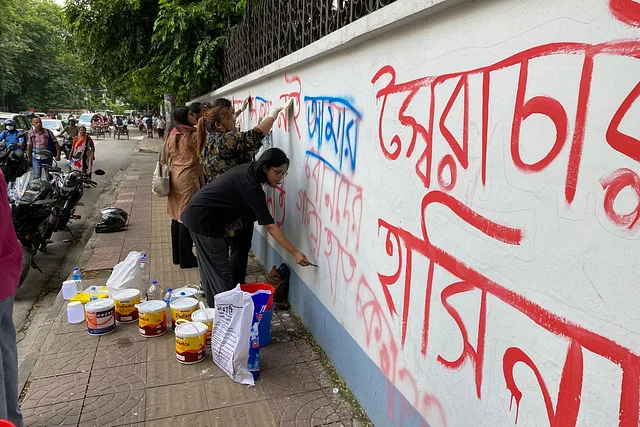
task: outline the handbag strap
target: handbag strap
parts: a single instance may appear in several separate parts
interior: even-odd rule
[[[164,142],[163,148],[159,153],[159,157],[158,162],[161,163],[162,154],[166,151],[166,165],[171,166],[171,157],[168,151],[167,145],[167,141]]]

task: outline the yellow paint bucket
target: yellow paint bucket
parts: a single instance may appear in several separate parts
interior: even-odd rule
[[[191,364],[200,362],[205,358],[206,348],[205,343],[206,339],[205,336],[208,329],[205,324],[198,322],[194,322],[179,318],[176,322],[175,332],[176,348],[176,358],[178,362],[185,364]]]
[[[139,312],[139,316],[138,320],[139,326],[139,332],[142,336],[149,337],[161,336],[166,332],[167,327],[166,304],[162,301],[156,300],[152,300],[141,303],[136,306]]]
[[[172,327],[175,331],[176,321],[179,319],[184,319],[190,321],[192,320],[192,313],[197,310],[198,302],[195,298],[178,298],[170,303],[170,308],[172,320]]]
[[[111,297],[115,302],[115,311],[116,321],[120,323],[129,323],[138,320],[139,314],[136,305],[140,304],[140,291],[136,289],[121,289],[113,292]]]
[[[202,308],[192,313],[192,320],[203,323],[207,326],[206,339],[206,345],[208,349],[211,344],[211,340],[213,325],[213,321],[214,317],[215,309],[211,308]]]

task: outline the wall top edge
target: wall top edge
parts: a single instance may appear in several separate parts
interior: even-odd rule
[[[209,101],[268,78],[272,75],[286,71],[294,67],[346,48],[350,48],[367,40],[393,30],[412,21],[433,15],[456,5],[475,0],[399,0],[354,22],[287,56],[205,95],[193,99],[187,103]]]

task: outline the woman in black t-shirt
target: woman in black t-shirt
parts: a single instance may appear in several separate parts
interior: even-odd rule
[[[227,246],[224,239],[225,229],[230,223],[233,227],[239,220],[249,218],[263,226],[279,244],[293,256],[297,264],[304,266],[311,265],[304,254],[291,244],[284,234],[276,224],[268,209],[265,193],[262,187],[265,183],[275,188],[287,174],[290,161],[282,150],[274,147],[264,152],[257,161],[232,168],[205,186],[194,195],[181,216],[183,223],[190,231],[196,246],[201,280],[209,307],[214,307],[214,295],[232,289],[236,284],[231,281],[229,260]]]

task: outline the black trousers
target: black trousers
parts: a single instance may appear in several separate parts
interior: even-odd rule
[[[227,244],[224,238],[218,238],[192,233],[192,238],[195,243],[198,256],[199,269],[201,282],[205,295],[208,306],[214,308],[214,297],[219,293],[233,289],[236,286],[231,283],[230,268],[230,264],[228,255]]]
[[[193,254],[192,248],[193,246],[193,241],[189,230],[181,223],[175,220],[171,220],[172,253],[173,264],[180,265],[181,268],[193,268],[198,266],[197,259]]]
[[[253,228],[254,230],[253,223],[248,221],[242,226],[244,227],[233,236],[229,236],[230,258],[229,256],[231,281],[234,286],[239,283],[242,284],[246,283],[246,276],[248,261],[248,257],[252,244]]]

